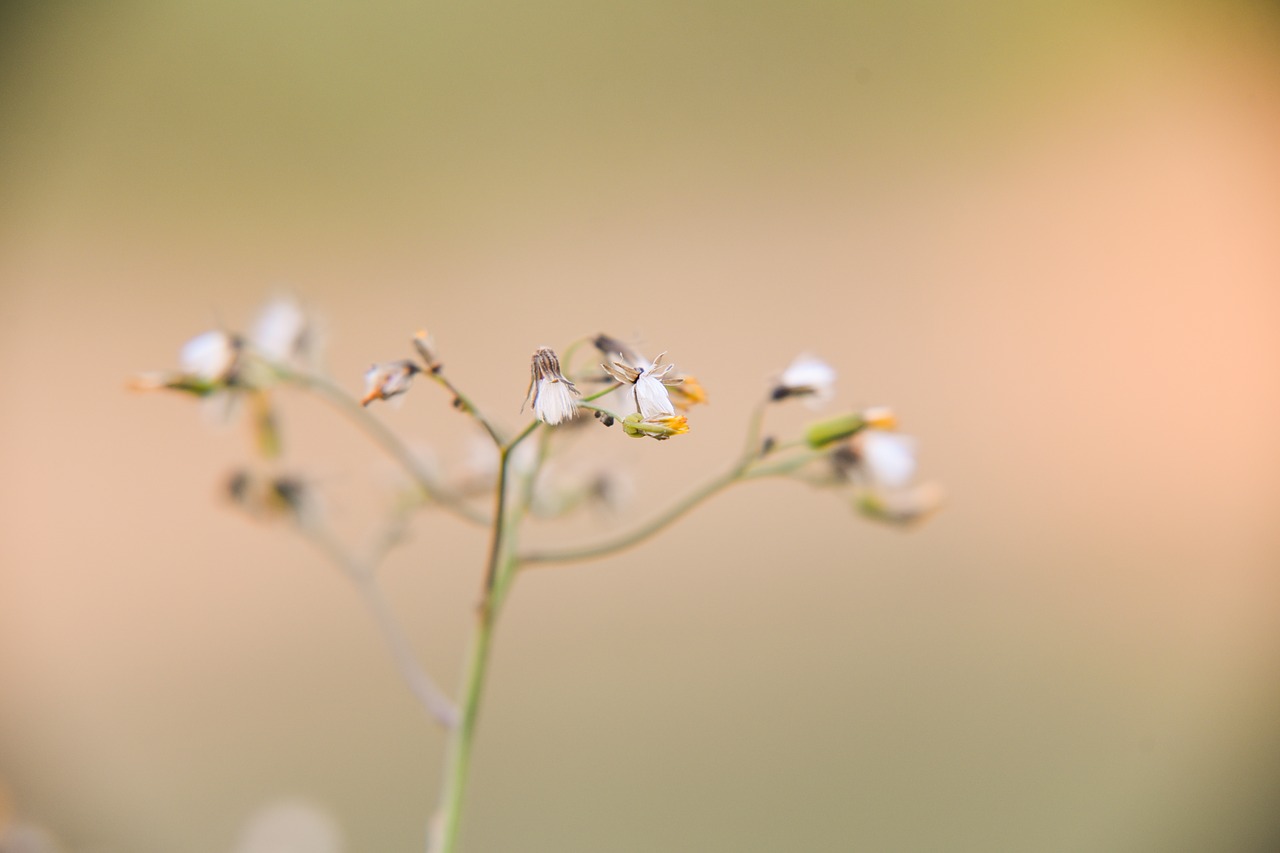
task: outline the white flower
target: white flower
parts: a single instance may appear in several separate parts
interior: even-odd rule
[[[782,374],[773,392],[773,399],[778,400],[791,396],[808,396],[813,404],[827,403],[834,395],[835,370],[825,362],[813,356],[802,354],[795,359]]]
[[[577,416],[579,393],[573,383],[562,374],[558,358],[553,350],[542,346],[533,354],[531,362],[531,378],[525,404],[532,402],[535,415],[539,420],[553,426]]]
[[[239,342],[225,332],[215,330],[203,333],[188,341],[181,349],[180,360],[184,372],[199,379],[212,383],[224,382],[229,378],[235,367],[239,351]]]
[[[855,504],[858,510],[868,517],[895,524],[906,525],[920,521],[937,511],[942,505],[944,498],[942,490],[937,484],[932,482],[894,490],[868,491],[859,497]]]
[[[866,474],[873,486],[889,490],[906,488],[914,479],[916,471],[916,439],[901,434],[878,429],[866,429],[855,437],[856,451]]]
[[[261,355],[271,361],[285,362],[302,353],[306,345],[308,330],[306,315],[296,301],[285,296],[271,300],[260,312],[250,340]]]
[[[255,812],[242,828],[233,853],[339,853],[344,847],[341,830],[333,817],[325,811],[303,800],[286,799],[269,805]]]
[[[420,371],[416,364],[407,359],[391,362],[375,364],[365,373],[365,394],[361,401],[364,406],[377,399],[385,400],[404,393],[410,389],[414,375]]]
[[[662,365],[663,353],[651,364],[646,367],[636,367],[616,361],[601,365],[607,373],[618,381],[632,386],[632,398],[636,409],[645,421],[654,421],[675,416],[675,408],[671,400],[666,386],[681,383],[683,379],[668,379],[667,375],[675,365]]]

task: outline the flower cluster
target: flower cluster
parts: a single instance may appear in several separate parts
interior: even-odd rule
[[[621,435],[663,441],[690,433],[689,410],[709,400],[702,383],[666,360],[666,351],[651,360],[623,340],[607,335],[584,338],[558,353],[545,345],[533,351],[523,406],[532,408],[532,418],[515,430],[489,417],[448,376],[433,337],[418,331],[403,357],[375,363],[364,374],[363,392],[357,395],[316,370],[314,325],[296,301],[286,299],[270,302],[246,335],[216,329],[195,336],[180,349],[178,371],[142,375],[131,384],[139,390],[167,389],[249,408],[263,461],[237,470],[226,483],[225,496],[244,513],[260,521],[286,519],[348,577],[365,598],[407,686],[431,718],[453,733],[440,814],[432,823],[431,850],[454,851],[462,800],[460,780],[465,778],[494,626],[511,588],[522,569],[596,558],[630,548],[657,534],[705,500],[733,484],[769,478],[790,478],[820,486],[852,489],[852,506],[868,517],[898,525],[918,521],[938,507],[941,493],[935,485],[917,481],[917,441],[899,432],[896,416],[888,407],[860,407],[811,423],[791,438],[764,434],[767,415],[795,398],[817,409],[835,400],[836,370],[814,355],[800,355],[759,392],[756,406],[745,420],[745,449],[732,457],[730,466],[651,519],[606,539],[574,547],[529,551],[522,544],[522,524],[532,519],[562,517],[582,506],[617,507],[631,490],[626,475],[611,469],[583,469],[582,454],[563,452],[575,443],[565,433],[592,421],[578,416],[589,410],[604,427],[620,426]],[[475,638],[463,695],[453,700],[426,673],[377,585],[376,563],[398,542],[409,513],[429,508],[490,529]],[[408,475],[413,489],[400,492],[372,556],[354,552],[328,527],[315,480],[280,470],[281,443],[274,402],[277,387],[315,395],[349,418]],[[375,402],[403,402],[417,381],[442,387],[459,415],[475,423],[480,450],[461,463],[439,461],[404,440],[382,419]],[[575,353],[592,344],[603,359],[575,370]],[[513,378],[507,410],[514,410],[518,387]]]
[[[852,484],[855,491],[854,506],[865,515],[886,522],[904,524],[921,520],[941,506],[941,489],[934,483],[917,483],[917,444],[914,438],[897,432],[898,419],[889,407],[879,406],[866,408],[812,424],[806,431],[805,441],[814,450],[825,450],[836,482]],[[799,396],[817,407],[834,398],[835,369],[812,355],[801,355],[782,374],[769,395],[773,402]]]

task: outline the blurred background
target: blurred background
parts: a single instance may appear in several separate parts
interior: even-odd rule
[[[733,459],[750,405],[797,352],[815,351],[840,368],[839,406],[891,403],[921,444],[923,473],[946,484],[947,509],[914,532],[875,526],[826,493],[787,483],[746,484],[641,548],[605,561],[532,573],[518,583],[501,627],[474,768],[463,846],[470,851],[1268,851],[1280,848],[1280,609],[1277,453],[1280,401],[1280,34],[1273,5],[1222,2],[686,3],[120,2],[6,2],[0,21],[0,472],[0,827],[40,827],[68,851],[235,851],[254,815],[283,800],[350,851],[418,850],[434,799],[443,743],[400,683],[351,587],[286,526],[250,522],[220,497],[226,474],[253,453],[242,423],[214,426],[189,399],[126,392],[131,375],[176,366],[180,344],[205,328],[246,328],[267,296],[290,292],[326,320],[326,364],[353,395],[369,362],[407,356],[413,330],[431,329],[454,379],[502,424],[518,425],[531,350],[599,332],[635,337],[698,375],[712,397],[678,442],[630,442],[603,431],[581,450],[641,473],[622,530]],[[424,514],[382,574],[417,649],[446,687],[456,684],[485,551],[484,533]],[[322,486],[334,522],[359,543],[395,476],[379,452],[321,404],[282,393],[287,464]],[[446,466],[466,455],[474,432],[432,386],[375,413]],[[799,430],[808,413],[788,406],[775,431]],[[547,525],[538,541],[561,542],[584,531]]]

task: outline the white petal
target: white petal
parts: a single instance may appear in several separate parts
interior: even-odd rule
[[[942,505],[943,499],[942,489],[935,483],[926,483],[903,489],[894,489],[884,490],[875,497],[882,512],[887,519],[901,523],[914,521],[935,511]]]
[[[208,331],[188,341],[181,349],[180,359],[184,371],[207,381],[215,382],[225,379],[234,364],[236,355],[236,347],[229,335],[220,331]]]
[[[578,411],[577,398],[569,383],[544,378],[538,380],[535,393],[534,406],[535,415],[541,420],[550,425],[556,425],[574,417]]]
[[[267,358],[276,361],[284,361],[296,355],[306,330],[306,318],[301,308],[294,300],[286,298],[278,298],[267,304],[259,314],[251,339],[258,351]]]
[[[634,395],[639,412],[645,420],[652,420],[663,417],[669,417],[675,415],[675,410],[668,393],[667,389],[655,375],[647,372],[640,376],[634,386]]]
[[[780,379],[780,385],[794,392],[814,394],[826,398],[833,394],[836,372],[830,365],[813,356],[801,355],[794,360],[783,373]]]
[[[916,472],[916,444],[913,438],[896,433],[870,429],[860,434],[859,451],[870,479],[877,485],[891,489],[904,487],[910,483]]]

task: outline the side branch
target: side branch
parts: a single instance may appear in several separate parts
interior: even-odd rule
[[[315,393],[344,415],[365,433],[402,467],[422,492],[442,507],[471,523],[487,527],[489,520],[485,515],[442,487],[417,455],[388,427],[332,381],[320,376],[296,372],[272,365],[280,378],[302,389]]]
[[[370,612],[402,677],[411,691],[430,716],[446,729],[453,729],[459,724],[459,710],[420,665],[405,634],[397,621],[370,565],[363,563],[347,552],[325,527],[312,523],[300,526],[302,534],[320,549],[359,591],[362,600]]]
[[[704,501],[741,479],[742,467],[735,468],[713,479],[646,524],[617,538],[579,549],[570,549],[558,551],[531,552],[521,556],[520,562],[530,567],[541,565],[576,562],[609,555],[636,545],[665,529]]]

